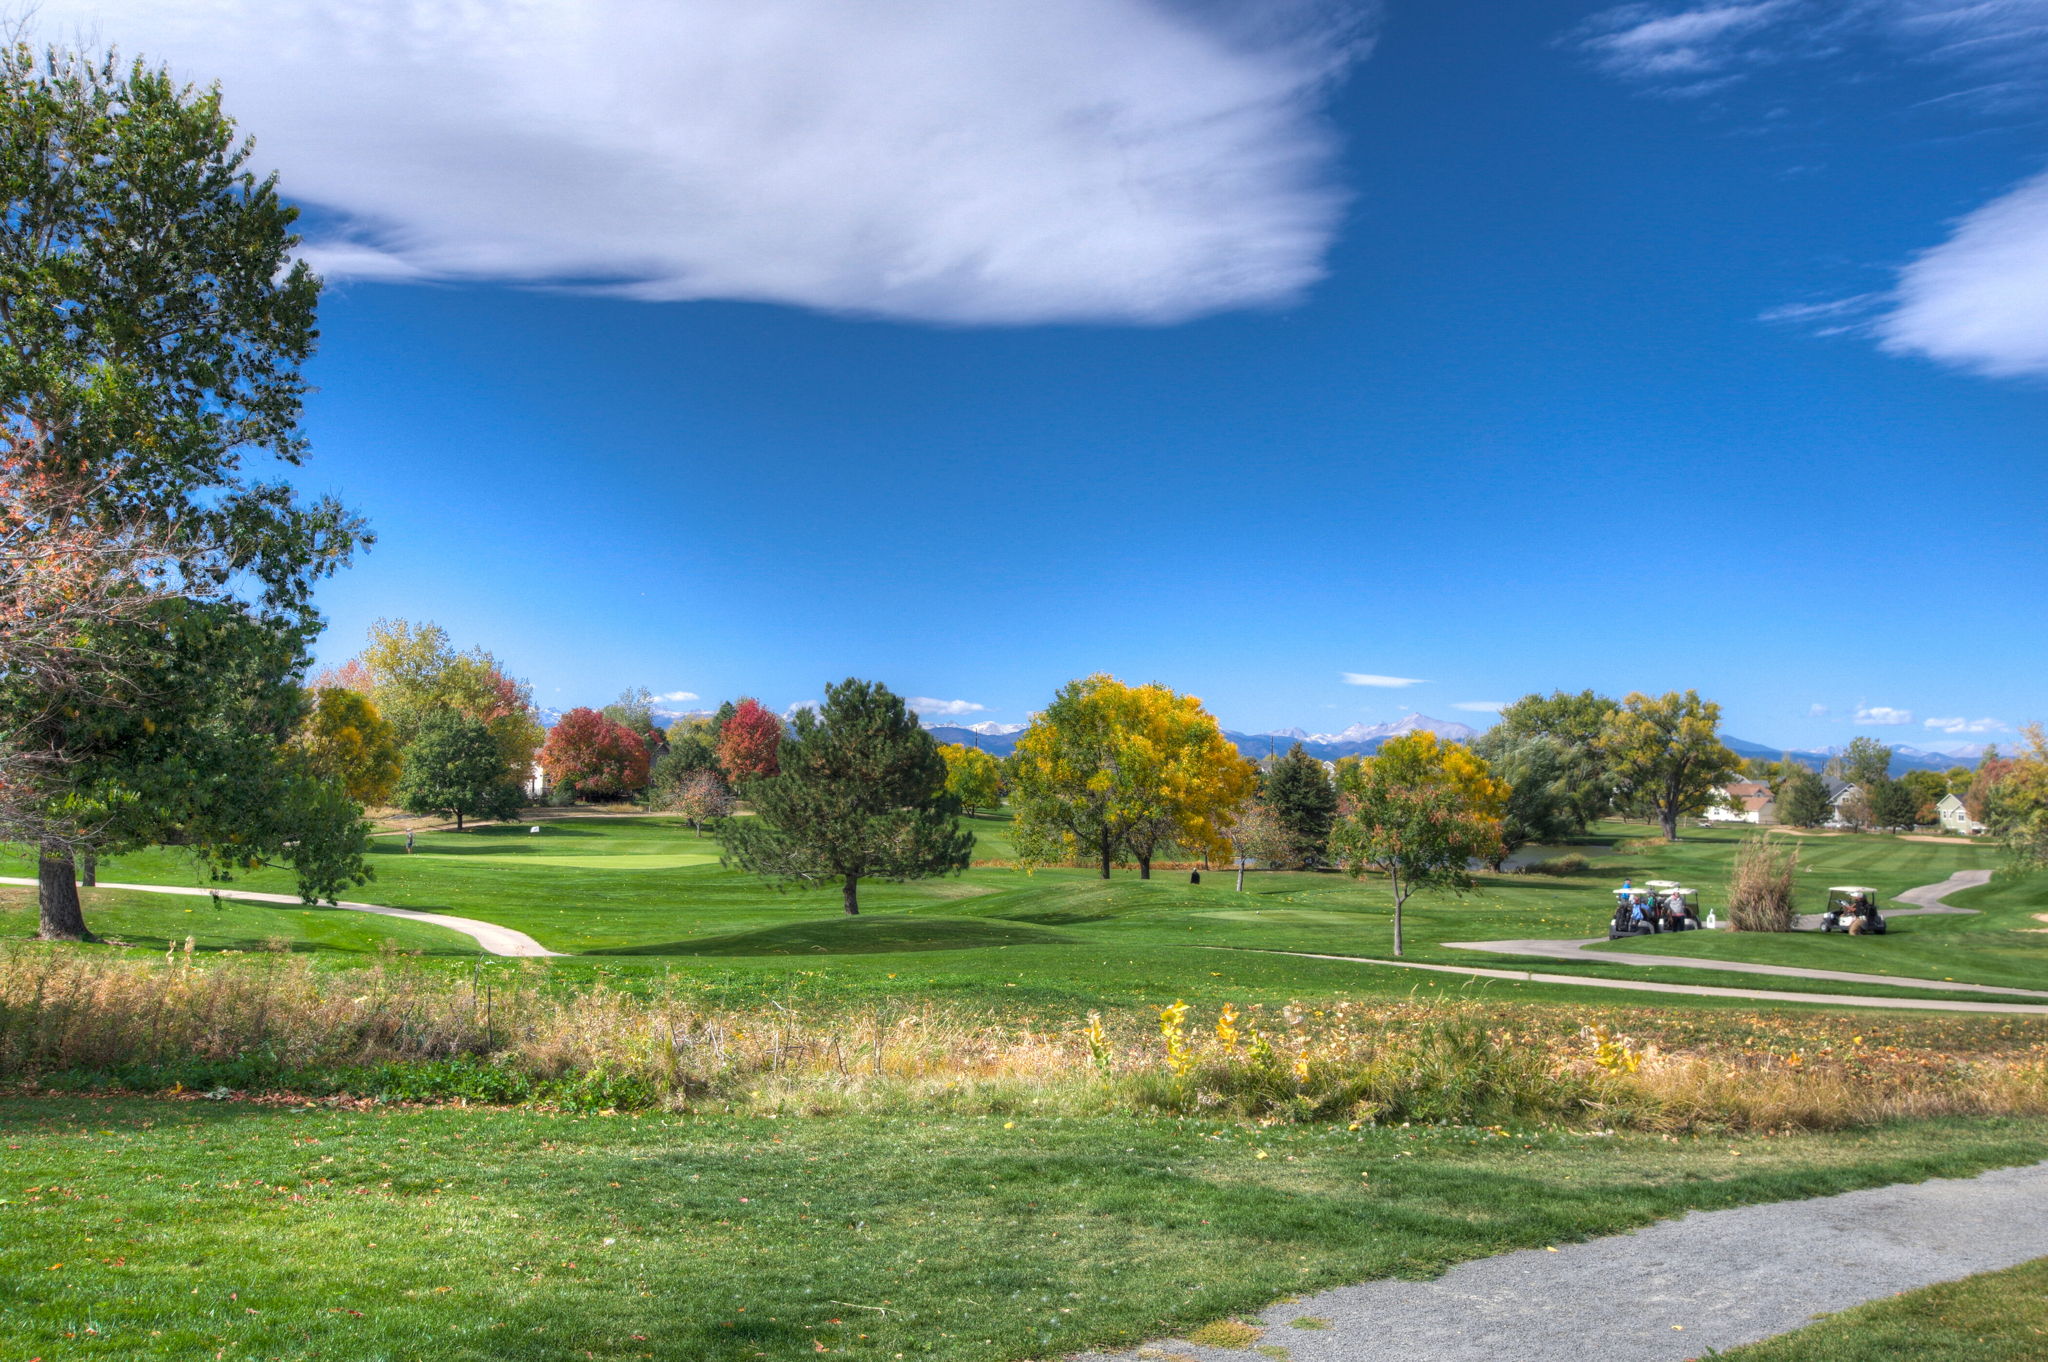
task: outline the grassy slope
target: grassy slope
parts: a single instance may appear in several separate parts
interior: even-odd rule
[[[461,1109],[332,1111],[199,1102],[11,1099],[0,1111],[0,1270],[12,1355],[27,1357],[550,1359],[569,1357],[807,1358],[823,1348],[858,1357],[1020,1358],[1171,1332],[1300,1291],[1629,1227],[1682,1210],[1807,1195],[2036,1159],[2048,1153],[2048,1133],[2035,1126],[1953,1123],[1841,1136],[1662,1141],[1440,1129],[1243,1128],[1138,1120],[604,1118]]]
[[[553,949],[580,955],[557,970],[628,978],[648,970],[709,975],[746,988],[762,984],[850,994],[969,993],[1062,1008],[1204,999],[1277,1000],[1471,988],[1458,978],[1256,953],[1285,950],[1383,956],[1389,950],[1389,905],[1381,882],[1330,874],[1252,873],[1241,896],[1227,871],[1210,872],[1199,887],[1178,871],[1141,884],[1130,871],[1105,884],[1087,871],[977,868],[956,879],[863,887],[864,917],[843,919],[829,895],[779,892],[717,866],[714,843],[665,818],[549,821],[537,836],[518,826],[423,835],[411,857],[395,839],[379,839],[376,880],[353,894],[361,900],[475,916],[528,931]],[[1616,854],[1605,840],[1642,831],[1611,824],[1581,849],[1598,858],[1583,877],[1485,876],[1474,894],[1412,898],[1406,914],[1410,959],[1470,966],[1507,963],[1441,943],[1495,937],[1582,937],[1604,933],[1610,887],[1624,876],[1685,878],[1716,908],[1739,833],[1702,830],[1675,847]],[[2022,983],[2048,937],[2012,933],[2001,924],[2022,919],[2040,890],[2021,886],[1996,919],[1906,918],[1897,937],[1853,944],[1807,937],[1760,940],[1701,933],[1654,943],[1656,948],[1696,954],[1756,952],[1776,960],[1912,974],[1940,964],[1936,977]],[[1853,879],[1892,893],[1988,862],[1989,848],[1868,838],[1813,839],[1805,873],[1817,887]],[[1684,969],[1648,970],[1590,960],[1541,964],[1541,970],[1756,987],[1755,977]],[[197,915],[176,899],[157,909],[124,900],[123,934],[178,939]],[[170,852],[149,852],[108,863],[103,879],[193,884],[191,868]],[[250,908],[244,910],[279,934],[314,941],[313,928],[347,914]],[[985,859],[1007,852],[1007,824],[1001,817],[974,820]],[[1580,996],[1558,987],[1502,983],[1486,987],[1526,1001]],[[414,943],[387,921],[333,929]],[[246,878],[249,888],[290,890],[285,874],[264,870]],[[26,919],[0,917],[0,932],[26,929]],[[1771,981],[1769,988],[1801,989],[1799,981]]]
[[[365,914],[223,900],[216,906],[209,898],[168,897],[151,893],[105,889],[81,890],[89,923],[100,936],[154,954],[182,946],[188,936],[201,951],[259,951],[277,942],[292,950],[330,952],[351,956],[379,953],[388,941],[400,949],[432,955],[475,956],[476,948],[472,939],[442,927]],[[0,937],[33,937],[38,923],[34,889],[0,885]]]
[[[1842,1311],[1796,1332],[1717,1355],[1731,1362],[1895,1362],[1896,1358],[1925,1362],[2037,1362],[2048,1353],[2048,1258],[1999,1272],[1982,1274]]]

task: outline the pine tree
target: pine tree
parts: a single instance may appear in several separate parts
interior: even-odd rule
[[[1329,835],[1337,809],[1337,790],[1326,768],[1298,743],[1267,772],[1264,797],[1285,835],[1289,860],[1297,866],[1314,867],[1326,860]]]
[[[1777,817],[1779,822],[1795,827],[1817,827],[1829,821],[1832,811],[1822,777],[1810,770],[1802,768],[1788,777],[1781,790],[1777,803]]]
[[[936,745],[898,696],[876,683],[850,679],[827,688],[822,711],[799,710],[776,755],[778,771],[744,782],[739,791],[754,808],[755,817],[728,819],[716,829],[728,864],[782,884],[807,888],[835,882],[842,886],[844,912],[858,914],[858,886],[863,879],[912,880],[965,870],[971,857],[974,835],[959,825],[959,800],[946,792],[947,766]]]

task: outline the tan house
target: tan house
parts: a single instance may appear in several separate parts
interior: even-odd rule
[[[1708,821],[1746,823],[1756,825],[1767,825],[1775,822],[1775,797],[1769,784],[1762,781],[1743,780],[1731,782],[1719,788],[1720,800],[1707,809],[1705,816]]]
[[[1981,835],[1985,830],[1984,825],[1970,817],[1963,800],[1951,792],[1945,795],[1935,805],[1939,823],[1943,830],[1967,836]]]

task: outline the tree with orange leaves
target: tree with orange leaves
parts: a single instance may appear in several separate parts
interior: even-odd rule
[[[729,786],[738,789],[744,781],[777,775],[779,770],[778,755],[784,732],[783,721],[754,698],[742,698],[717,731],[716,750],[718,766]]]

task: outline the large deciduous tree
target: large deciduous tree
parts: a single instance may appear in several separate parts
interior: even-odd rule
[[[1985,766],[1981,766],[1971,789],[1983,788],[1981,805],[1987,830],[2002,841],[2016,866],[2030,871],[2048,867],[2048,734],[2038,722],[2023,727],[2024,749],[2013,758],[2002,758],[1987,782]]]
[[[852,679],[827,687],[822,709],[798,711],[792,734],[780,744],[777,772],[750,780],[740,788],[755,816],[727,820],[716,828],[728,863],[781,884],[807,887],[839,883],[845,914],[858,914],[858,888],[863,879],[910,880],[963,871],[970,861],[974,835],[959,825],[959,802],[946,790],[947,767],[935,744],[900,698],[879,684]]]
[[[1285,848],[1275,858],[1293,867],[1310,868],[1323,864],[1328,854],[1328,840],[1338,806],[1338,794],[1328,769],[1298,742],[1264,775],[1264,798],[1285,837]]]
[[[1615,784],[1599,741],[1610,717],[1620,708],[1616,701],[1589,690],[1573,693],[1529,694],[1502,709],[1498,722],[1477,740],[1473,748],[1497,768],[1506,762],[1509,750],[1537,739],[1553,742],[1560,767],[1550,779],[1551,792],[1541,796],[1529,791],[1528,798],[1559,799],[1568,810],[1573,832],[1579,832],[1609,812],[1614,796]]]
[[[1179,844],[1206,856],[1228,854],[1223,829],[1231,810],[1256,786],[1256,769],[1232,747],[1198,699],[1156,684],[1132,687],[1104,674],[1070,682],[1020,737],[1008,766],[1016,845],[1023,863],[1040,864],[1092,853],[1106,879],[1118,851],[1129,852],[1145,879],[1160,848]]]
[[[996,759],[981,749],[960,744],[943,744],[938,748],[948,768],[947,789],[960,802],[965,813],[972,818],[978,810],[995,808],[1001,797],[1001,768]]]
[[[1462,744],[1440,741],[1435,734],[1425,730],[1387,739],[1373,757],[1345,760],[1338,770],[1344,810],[1331,835],[1331,847],[1355,878],[1371,869],[1387,875],[1393,901],[1392,944],[1395,955],[1404,953],[1402,907],[1418,889],[1464,890],[1472,885],[1467,869],[1469,860],[1495,861],[1509,792],[1506,784],[1492,777],[1486,762]]]
[[[290,748],[302,703],[296,684],[319,626],[310,590],[367,539],[359,522],[331,499],[302,504],[285,482],[258,480],[243,465],[254,454],[296,465],[306,449],[299,425],[319,282],[295,256],[294,211],[254,172],[215,91],[190,88],[141,63],[15,44],[0,50],[0,177],[9,199],[0,229],[0,481],[0,639],[0,832],[38,845],[44,936],[88,937],[75,887],[75,856],[144,840],[177,840],[217,872],[266,858],[290,861],[307,896],[321,896],[363,874],[360,814]]]
[[[650,770],[647,749],[639,733],[585,706],[565,713],[549,733],[538,763],[552,786],[582,799],[620,799],[647,787]]]
[[[717,720],[715,749],[719,768],[730,786],[737,788],[747,782],[777,774],[778,756],[785,730],[782,720],[755,699],[743,698],[728,715],[721,709],[721,719]]]
[[[1888,779],[1893,757],[1892,748],[1876,739],[1866,736],[1855,736],[1839,756],[1839,768],[1845,780],[1860,787],[1868,788]]]
[[[404,619],[379,619],[372,624],[363,653],[348,665],[369,684],[369,694],[396,731],[402,746],[412,743],[430,714],[452,712],[475,720],[487,727],[498,747],[506,781],[524,784],[545,736],[527,684],[511,677],[493,655],[480,647],[457,653],[446,630],[432,623],[416,624]],[[341,684],[355,685],[354,679],[338,679]]]
[[[326,778],[340,782],[350,798],[367,808],[388,803],[402,770],[402,752],[394,727],[383,720],[366,694],[342,687],[326,687],[309,692],[311,707],[299,730],[298,741],[312,770]]]
[[[1510,791],[1505,808],[1496,870],[1507,855],[1526,844],[1558,841],[1584,830],[1582,807],[1572,795],[1572,757],[1558,738],[1535,736],[1474,747],[1483,754],[1494,774],[1508,784]]]
[[[1719,735],[1720,707],[1689,690],[1656,697],[1632,692],[1606,720],[1597,743],[1612,778],[1623,795],[1656,814],[1666,838],[1676,839],[1680,818],[1704,812],[1718,796],[1717,788],[1741,770],[1740,758],[1723,744]]]
[[[427,713],[405,755],[404,770],[396,790],[401,806],[416,814],[438,813],[454,817],[459,832],[468,818],[505,819],[516,815],[522,803],[522,788],[507,778],[498,741],[485,723],[450,709]]]

